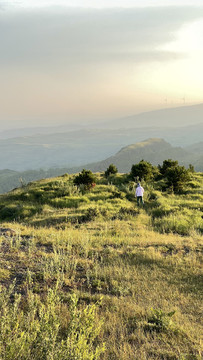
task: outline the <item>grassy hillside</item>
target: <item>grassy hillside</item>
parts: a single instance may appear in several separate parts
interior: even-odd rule
[[[145,207],[138,209],[134,197],[134,182],[128,182],[125,175],[117,175],[108,181],[98,174],[96,187],[88,192],[73,185],[74,175],[66,175],[52,179],[39,181],[1,196],[0,215],[1,226],[0,279],[1,286],[0,309],[1,315],[0,338],[0,359],[70,359],[87,360],[91,359],[118,360],[152,359],[161,360],[201,360],[201,337],[202,274],[203,226],[203,173],[194,174],[183,195],[176,195],[159,190],[159,183],[145,185]]]
[[[42,169],[36,170],[29,170],[21,172],[6,169],[4,170],[0,170],[0,194],[5,193],[18,187],[28,183],[29,182],[42,179],[56,176],[61,175],[68,171],[68,169],[66,168],[53,168],[46,170]]]

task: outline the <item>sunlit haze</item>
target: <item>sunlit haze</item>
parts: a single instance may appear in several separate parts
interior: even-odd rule
[[[202,69],[203,59],[203,6],[201,1],[101,0],[85,0],[49,0],[0,1],[0,46],[1,50],[0,63],[0,130],[8,128],[40,125],[44,126],[77,121],[90,121],[95,122],[99,119],[114,118],[160,108],[197,104],[203,102],[203,73]]]

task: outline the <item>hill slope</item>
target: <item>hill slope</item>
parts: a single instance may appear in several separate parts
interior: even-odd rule
[[[120,148],[143,140],[149,138],[163,138],[167,141],[175,146],[187,146],[202,140],[203,124],[196,125],[182,128],[172,128],[168,129],[152,127],[143,128],[115,129],[87,129],[76,131],[43,135],[36,135],[0,140],[0,169],[9,169],[19,171],[30,170],[34,170],[42,168],[59,167],[68,167],[77,166],[85,163],[99,161],[120,150]]]
[[[145,185],[145,209],[138,209],[135,202],[133,185],[127,182],[125,175],[117,174],[114,180],[115,184],[107,184],[107,180],[98,173],[96,186],[89,193],[73,185],[73,175],[38,181],[4,195],[0,197],[0,289],[1,293],[0,310],[2,326],[0,328],[0,356],[2,360],[11,359],[32,360],[45,359],[64,359],[77,359],[79,354],[85,354],[81,359],[114,360],[152,359],[157,360],[199,360],[202,349],[201,341],[202,279],[203,220],[201,216],[203,196],[202,189],[203,179],[202,174],[194,174],[183,196],[159,191],[159,184]],[[99,345],[102,352],[99,357]]]
[[[201,154],[178,147],[173,147],[168,143],[161,139],[154,138],[124,147],[113,156],[99,162],[85,164],[85,161],[82,166],[66,167],[58,167],[45,170],[42,169],[38,170],[28,170],[23,172],[7,170],[0,170],[0,193],[6,192],[25,183],[35,180],[61,175],[65,173],[74,173],[80,171],[85,167],[95,172],[100,171],[105,171],[108,166],[113,163],[117,166],[120,172],[129,172],[133,164],[137,163],[143,159],[150,162],[155,165],[161,164],[163,160],[171,158],[178,161],[187,167],[190,163],[194,165],[196,171],[203,171],[203,157]]]
[[[199,156],[191,153],[179,147],[173,147],[163,139],[151,138],[153,139],[148,139],[139,143],[133,144],[123,148],[113,156],[110,157],[103,161],[96,163],[92,164],[88,164],[86,167],[93,171],[104,171],[112,163],[116,165],[120,172],[130,172],[132,165],[137,163],[143,159],[150,162],[154,165],[161,164],[164,160],[169,158],[177,160],[183,165],[187,166],[197,160]],[[203,170],[203,163],[202,168]]]
[[[114,128],[125,128],[156,127],[180,127],[198,124],[198,123],[202,123],[203,115],[203,103],[198,105],[186,106],[182,106],[174,108],[168,108],[147,112],[142,113],[135,115],[114,120],[107,123],[103,123],[103,127]]]
[[[78,166],[83,164],[102,160],[119,150],[120,148],[147,138],[163,138],[167,141],[176,146],[185,146],[202,141],[203,123],[203,104],[195,106],[161,110],[137,115],[133,117],[127,117],[106,123],[94,125],[98,128],[92,129],[89,127],[75,131],[71,131],[71,125],[68,131],[66,126],[62,127],[56,127],[54,133],[45,133],[47,132],[53,132],[55,128],[41,128],[42,134],[33,134],[35,129],[30,129],[31,136],[23,136],[7,139],[0,139],[0,169],[9,169],[19,171],[34,169],[57,167],[67,167]],[[24,134],[29,133],[29,129],[25,129]],[[35,130],[40,132],[40,127]]]
[[[185,149],[190,152],[191,152],[203,155],[203,141],[196,143],[186,147]]]

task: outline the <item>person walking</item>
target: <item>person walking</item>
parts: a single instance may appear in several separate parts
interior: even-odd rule
[[[135,195],[137,198],[137,205],[139,206],[140,204],[144,205],[143,197],[144,193],[144,189],[139,182],[136,189]]]

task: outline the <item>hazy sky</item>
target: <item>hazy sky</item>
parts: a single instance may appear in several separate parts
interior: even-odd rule
[[[203,7],[202,0],[185,1],[171,0],[157,1],[141,0],[25,0],[13,1],[7,0],[0,3],[0,129],[19,126],[52,125],[57,121],[61,123],[76,118],[87,118],[117,117],[160,108],[193,104],[203,102]]]

